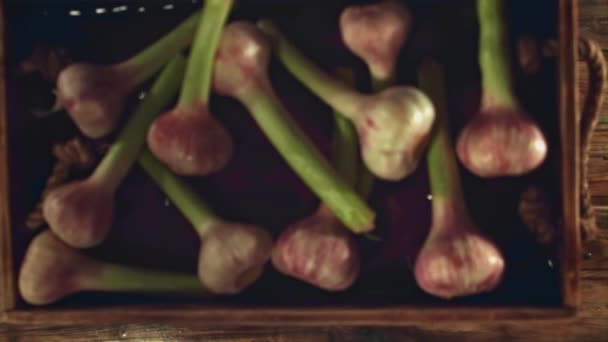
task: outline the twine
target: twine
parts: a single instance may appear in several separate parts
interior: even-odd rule
[[[76,137],[62,144],[58,144],[54,145],[52,152],[56,160],[55,164],[47,180],[39,201],[36,206],[26,219],[25,226],[29,229],[34,230],[39,228],[46,224],[42,211],[42,204],[45,197],[50,191],[59,186],[66,183],[71,173],[72,169],[86,170],[92,168],[94,164],[95,158],[93,154],[88,148],[85,143],[80,137]]]
[[[592,240],[596,238],[598,231],[596,219],[589,189],[588,174],[588,167],[590,156],[590,147],[593,134],[599,120],[601,106],[604,99],[604,89],[606,82],[606,62],[600,46],[592,40],[581,38],[578,44],[579,59],[587,64],[588,70],[588,87],[581,114],[580,127],[581,135],[580,184],[580,227],[582,238],[586,240]],[[536,237],[539,244],[549,244],[555,239],[556,224],[551,213],[552,209],[546,196],[537,186],[531,186],[522,194],[519,205],[519,214],[522,220]],[[531,49],[529,41],[524,41],[519,43],[527,52],[520,52],[520,61],[526,63],[521,66],[528,72],[533,72],[537,63],[531,62],[535,57],[530,55],[537,53],[537,49]],[[554,39],[545,43],[541,48],[543,56],[555,56],[558,50],[558,43]]]

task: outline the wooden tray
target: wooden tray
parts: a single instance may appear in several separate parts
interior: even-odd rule
[[[211,325],[405,325],[417,321],[567,319],[574,316],[579,302],[579,258],[580,252],[579,215],[579,141],[578,98],[576,89],[577,33],[577,1],[560,0],[557,7],[553,1],[543,1],[540,6],[549,6],[557,18],[558,27],[545,30],[559,40],[556,73],[546,85],[556,92],[556,103],[546,106],[558,110],[537,120],[553,128],[555,139],[550,142],[557,152],[542,171],[554,178],[559,187],[555,192],[559,197],[555,201],[561,209],[558,238],[555,279],[547,290],[547,299],[539,298],[542,289],[532,284],[539,279],[532,279],[530,295],[526,295],[527,288],[518,282],[519,290],[510,288],[493,295],[447,302],[424,296],[419,290],[411,289],[413,295],[406,298],[386,296],[356,297],[357,291],[334,297],[313,291],[290,282],[280,284],[276,290],[266,282],[265,289],[227,301],[189,302],[167,298],[93,295],[78,295],[73,299],[44,308],[34,308],[23,303],[16,290],[16,279],[21,258],[31,234],[23,233],[24,216],[33,206],[26,193],[33,187],[23,166],[48,169],[51,156],[38,164],[28,164],[18,159],[21,145],[33,126],[23,126],[23,120],[15,120],[14,104],[20,100],[13,95],[28,93],[16,87],[10,77],[11,60],[6,59],[19,45],[10,28],[12,18],[6,15],[7,4],[0,0],[0,36],[4,38],[0,51],[0,181],[0,321],[17,324],[65,324],[147,322],[178,322],[191,321]],[[289,285],[291,297],[298,297],[293,289],[302,290],[302,299],[267,300],[268,293],[286,291]],[[39,141],[27,142],[37,146],[47,143],[42,137]],[[542,173],[528,179],[544,178]],[[414,53],[403,58],[416,58]],[[473,182],[465,177],[465,185]],[[387,287],[393,278],[386,278]]]

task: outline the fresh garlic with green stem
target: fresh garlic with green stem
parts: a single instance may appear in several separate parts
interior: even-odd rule
[[[147,139],[148,145],[153,154],[174,172],[181,175],[196,176],[203,176],[219,171],[231,160],[234,148],[232,138],[224,126],[212,116],[209,110],[209,103],[211,92],[213,65],[215,54],[222,30],[234,5],[234,0],[206,0],[203,9],[189,59],[185,77],[177,104],[174,108],[158,117],[149,130]]]
[[[33,305],[44,305],[53,303],[75,293],[84,291],[174,294],[192,296],[205,296],[210,295],[209,291],[202,287],[197,277],[193,275],[131,267],[103,262],[90,257],[67,245],[48,230],[37,235],[30,243],[26,251],[19,274],[18,283],[19,292],[26,302]]]
[[[266,230],[256,226],[226,221],[218,217],[198,194],[194,192],[188,184],[176,176],[162,163],[155,158],[148,149],[144,149],[139,159],[139,163],[180,212],[187,218],[201,239],[201,245],[199,253],[198,272],[202,284],[212,292],[218,294],[236,294],[252,284],[260,277],[271,254],[273,243],[272,238]]]
[[[272,261],[275,268],[281,272],[326,290],[333,291],[338,291],[346,289],[354,283],[358,276],[360,268],[360,261],[359,250],[352,234],[346,230],[333,213],[325,205],[321,204],[314,214],[296,222],[287,227],[280,235],[273,250]],[[351,185],[355,184],[357,179],[358,151],[358,144],[356,132],[351,123],[340,114],[334,113],[333,163],[337,170]],[[352,74],[343,76],[352,80]]]
[[[158,72],[169,60],[191,43],[200,15],[197,11],[164,36],[134,56],[123,62],[111,65],[100,65],[81,63],[72,64],[63,69],[58,76],[56,84],[56,90],[58,106],[65,108],[68,113],[83,134],[92,138],[100,138],[112,132],[118,123],[128,97],[135,88]]]
[[[367,65],[371,75],[375,91],[394,85],[397,63],[399,54],[411,30],[412,22],[412,16],[409,10],[402,2],[394,0],[384,0],[378,3],[362,5],[352,5],[343,10],[340,17],[340,29],[343,42],[352,52],[363,60]]]
[[[283,35],[274,24],[265,19],[257,23],[261,29],[272,41],[275,52],[279,59],[294,76],[331,107],[353,122],[358,131],[362,157],[368,168],[374,175],[385,180],[398,181],[411,174],[417,167],[425,149],[435,116],[431,102],[425,94],[416,88],[405,86],[391,87],[381,92],[369,95],[360,93],[338,80],[328,75],[298,51]]]
[[[343,42],[349,50],[359,57],[367,64],[372,80],[372,88],[374,92],[379,92],[394,85],[396,81],[396,70],[399,54],[408,37],[412,23],[412,16],[409,10],[403,3],[393,0],[385,0],[379,3],[363,5],[352,5],[343,10],[340,17],[340,29]],[[362,166],[358,182],[359,191],[364,195],[368,194],[373,190],[374,177],[365,166]]]
[[[512,79],[507,26],[504,10],[505,0],[488,1],[484,0],[477,0],[477,10],[480,26],[479,56],[482,78],[482,92],[481,107],[479,111],[460,133],[457,142],[458,157],[468,170],[480,177],[489,178],[505,176],[519,176],[530,172],[539,167],[546,158],[548,148],[546,139],[538,126],[521,107],[514,92]]]
[[[292,169],[304,182],[339,219],[347,227],[356,233],[368,232],[374,228],[375,213],[365,202],[352,186],[343,179],[319,151],[309,137],[305,135],[277,97],[268,78],[268,66],[270,62],[271,50],[269,41],[255,25],[244,22],[233,22],[225,29],[216,59],[214,79],[214,88],[219,94],[235,98],[245,106],[266,136]]]
[[[418,68],[420,87],[432,97],[437,113],[436,127],[430,142],[427,159],[432,197],[432,225],[426,241],[416,259],[414,270],[417,283],[425,291],[433,295],[446,299],[477,294],[493,290],[501,281],[505,266],[504,257],[493,242],[481,234],[470,218],[463,193],[458,167],[449,130],[445,98],[442,67],[434,62],[428,61]]]

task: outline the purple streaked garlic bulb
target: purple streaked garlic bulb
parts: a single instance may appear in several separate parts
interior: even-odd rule
[[[193,176],[204,176],[221,170],[231,160],[234,148],[232,138],[227,130],[212,115],[209,108],[215,56],[222,32],[234,4],[234,0],[208,0],[204,4],[188,63],[184,80],[178,101],[174,108],[164,113],[152,124],[147,137],[148,146],[154,155],[174,172],[180,175]]]
[[[489,178],[504,176],[519,176],[530,172],[540,166],[546,157],[548,148],[546,139],[538,126],[522,108],[518,101],[513,89],[507,25],[504,12],[504,0],[488,1],[477,0],[477,10],[480,26],[479,56],[482,78],[482,99],[480,110],[461,132],[457,140],[457,151],[460,161],[473,173],[480,177]]]
[[[456,199],[443,201],[441,197],[434,195],[433,200],[433,222],[430,231],[430,235],[418,255],[415,264],[414,272],[418,285],[427,292],[436,296],[447,299],[477,294],[493,290],[502,279],[505,266],[505,261],[497,246],[486,237],[482,235],[471,221],[466,210],[457,205],[448,203]]]
[[[148,132],[147,138],[148,146],[158,159],[165,163],[172,171],[179,175],[202,176],[217,172],[224,168],[232,158],[234,147],[230,134],[220,122],[216,120],[208,110],[206,106],[199,105],[191,108],[181,107],[162,114],[153,124]]]
[[[190,44],[199,18],[199,12],[196,12],[154,43],[127,60],[113,65],[100,65],[81,63],[72,64],[63,69],[59,74],[56,82],[58,103],[65,109],[83,134],[92,138],[100,138],[112,132],[118,123],[128,97],[135,88],[158,72],[169,60]]]
[[[343,290],[351,286],[358,277],[360,266],[360,259],[357,245],[353,237],[330,212],[321,208],[316,214],[290,225],[280,236],[272,253],[272,261],[275,268],[281,272],[326,290],[333,291]]]
[[[548,147],[544,136],[540,129],[525,112],[516,108],[498,107],[486,108],[482,112],[478,113],[474,119],[462,130],[458,138],[457,147],[457,152],[461,162],[472,172],[481,177],[487,178],[503,176],[516,176],[525,174],[537,168],[545,159]]]
[[[340,16],[340,27],[343,41],[350,50],[367,64],[373,78],[380,80],[388,80],[394,78],[398,55],[410,32],[412,23],[412,16],[408,8],[399,1],[391,0],[385,0],[378,3],[363,5],[355,5],[347,7]]]

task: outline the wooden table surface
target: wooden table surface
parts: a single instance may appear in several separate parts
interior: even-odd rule
[[[439,322],[402,328],[286,328],[280,329],[258,328],[241,328],[228,330],[204,329],[194,326],[165,325],[159,324],[75,326],[69,327],[43,326],[15,326],[0,325],[0,341],[22,342],[39,341],[230,341],[288,342],[363,341],[370,342],[393,341],[579,341],[608,341],[608,102],[603,105],[601,121],[594,134],[589,179],[600,230],[599,239],[584,245],[584,251],[590,253],[590,258],[585,258],[582,264],[582,303],[579,317],[571,322],[540,323],[532,321],[521,324],[498,323],[472,323],[446,324]],[[608,0],[580,0],[580,33],[601,43],[608,56]],[[586,69],[581,66],[581,78],[585,77]]]

